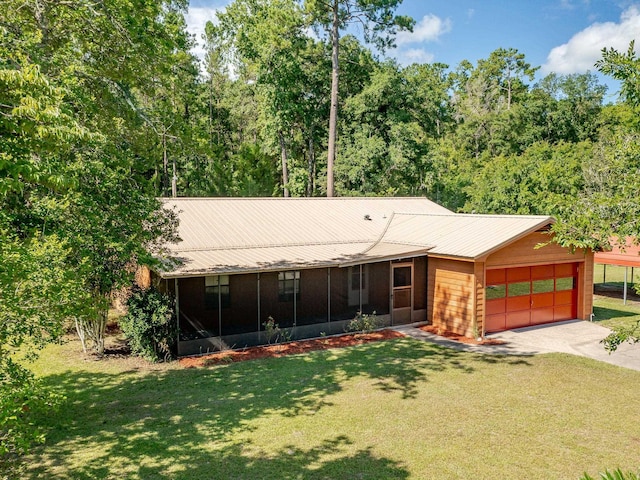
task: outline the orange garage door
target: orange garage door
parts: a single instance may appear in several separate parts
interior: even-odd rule
[[[578,263],[564,264],[486,270],[486,332],[492,332],[576,318],[577,312],[577,281]]]

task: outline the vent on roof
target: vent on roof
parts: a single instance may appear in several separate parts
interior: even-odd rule
[[[370,221],[372,220],[370,215],[369,214],[365,214],[364,216],[364,220]]]

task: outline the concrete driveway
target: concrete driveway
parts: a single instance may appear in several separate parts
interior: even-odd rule
[[[640,343],[632,345],[628,344],[620,345],[617,351],[611,354],[606,351],[600,341],[610,333],[610,329],[591,322],[578,320],[567,321],[506,331],[487,335],[487,339],[494,339],[505,342],[497,345],[470,345],[452,341],[445,338],[422,331],[413,325],[400,326],[393,328],[412,337],[460,350],[499,355],[531,355],[556,352],[567,353],[586,357],[631,369],[640,371]]]
[[[626,343],[619,346],[616,352],[609,354],[600,342],[611,332],[607,328],[592,322],[577,320],[568,321],[511,330],[487,335],[488,339],[497,339],[505,342],[505,345],[496,345],[497,349],[509,354],[531,354],[555,352],[567,353],[587,357],[620,366],[640,371],[640,344],[631,345]]]

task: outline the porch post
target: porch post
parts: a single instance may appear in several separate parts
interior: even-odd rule
[[[359,267],[359,310],[362,315],[362,285],[363,281],[362,272],[362,264],[360,264]]]
[[[627,277],[628,267],[625,266],[624,277],[624,285],[623,300],[623,304],[626,305],[627,303],[627,291],[628,281]]]
[[[179,347],[180,343],[179,339],[180,325],[180,321],[179,298],[179,287],[178,278],[174,278],[175,294],[175,303],[176,319],[178,331],[177,353],[180,355],[180,349]]]
[[[331,267],[328,267],[327,270],[327,320],[330,324],[331,320],[331,276],[330,271]]]
[[[220,281],[220,275],[217,276],[218,294],[218,302],[219,332],[219,337],[222,337],[222,332],[221,328],[222,320],[222,309]]]
[[[260,285],[260,273],[257,273],[257,330],[259,333],[260,329],[261,305],[260,302],[261,298]]]
[[[393,281],[393,262],[389,260],[389,285],[390,289],[389,296],[389,307],[390,321],[390,325],[392,326],[394,325],[393,304],[393,286],[394,288]]]
[[[300,288],[300,281],[301,279],[302,278],[295,279],[296,275],[294,271],[294,276],[293,280],[294,284],[293,301],[293,326],[296,327],[297,325],[297,295]],[[298,282],[296,285],[296,280],[298,280]],[[300,275],[301,276],[300,272],[298,271]]]

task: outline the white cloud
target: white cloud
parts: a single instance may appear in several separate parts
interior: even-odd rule
[[[450,19],[442,19],[432,14],[427,14],[414,27],[413,32],[401,31],[396,36],[396,44],[401,45],[424,42],[434,41],[438,40],[440,36],[451,31],[452,23]]]
[[[213,23],[217,23],[216,14],[224,8],[190,7],[185,17],[188,32],[195,36],[196,45],[192,49],[192,53],[202,60],[205,54],[204,43],[202,37],[205,31],[205,26],[208,21],[212,21]]]
[[[593,71],[595,62],[601,58],[601,49],[612,47],[620,51],[626,51],[630,41],[637,37],[640,32],[640,9],[636,6],[631,6],[621,14],[619,23],[612,22],[596,23],[577,33],[566,43],[552,49],[547,58],[547,63],[541,68],[545,72],[553,72],[561,74],[583,73],[589,70]]]
[[[423,49],[411,49],[400,51],[395,51],[395,56],[398,62],[402,65],[409,65],[415,63],[423,64],[424,63],[429,63],[433,62],[434,58],[434,54],[430,53]]]

